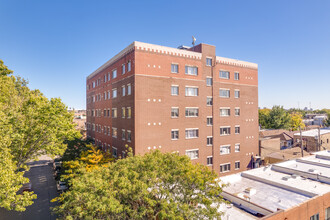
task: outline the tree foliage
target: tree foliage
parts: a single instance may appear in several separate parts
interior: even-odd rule
[[[290,114],[282,107],[284,106],[273,106],[273,108],[272,109],[268,111],[264,110],[264,112],[261,110],[259,110],[259,122],[262,126],[263,128],[270,129],[290,129],[291,127],[291,119]]]
[[[289,116],[291,116],[291,129],[294,130],[298,130],[299,126],[301,129],[305,128],[305,124],[303,123],[302,116],[300,113],[293,113]]]
[[[0,191],[0,207],[4,207],[7,209],[14,209],[18,211],[23,211],[25,206],[32,204],[32,199],[36,197],[30,193],[25,193],[22,195],[17,195],[17,190],[29,180],[23,177],[24,172],[27,168],[26,163],[42,154],[47,154],[54,155],[63,153],[66,147],[63,141],[78,136],[80,133],[75,130],[73,122],[73,115],[67,112],[67,108],[58,98],[48,99],[38,90],[30,90],[27,86],[27,82],[23,79],[13,75],[13,71],[9,70],[0,59],[0,178],[1,182]]]
[[[163,154],[158,151],[154,151],[143,156],[130,156],[112,163],[107,167],[82,174],[71,180],[71,189],[58,198],[60,205],[54,209],[59,214],[61,219],[209,219],[220,218],[221,214],[218,211],[219,205],[224,201],[220,195],[222,189],[217,180],[217,175],[207,167],[199,164],[192,164],[188,157],[169,153]]]

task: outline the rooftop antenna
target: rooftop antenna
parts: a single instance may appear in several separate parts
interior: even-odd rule
[[[193,48],[195,45],[196,39],[193,35],[192,37],[192,42]]]

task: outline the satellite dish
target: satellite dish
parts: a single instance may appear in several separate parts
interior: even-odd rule
[[[192,37],[192,43],[194,47],[195,45],[196,39],[193,35]]]

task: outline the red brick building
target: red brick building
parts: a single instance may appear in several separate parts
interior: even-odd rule
[[[204,44],[200,44],[190,48],[178,49],[138,42],[134,42],[87,77],[87,135],[106,150],[110,150],[115,156],[125,156],[125,145],[131,146],[135,154],[143,154],[151,150],[158,149],[164,152],[177,152],[182,155],[187,154],[193,161],[209,166],[221,175],[245,170],[251,167],[252,157],[258,153],[258,68],[257,64],[215,56],[215,46]]]

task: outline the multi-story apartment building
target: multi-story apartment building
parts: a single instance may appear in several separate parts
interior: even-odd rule
[[[125,145],[131,146],[135,154],[143,154],[156,149],[166,152],[176,152],[187,155],[194,161],[208,166],[221,175],[245,170],[252,166],[253,158],[258,152],[258,65],[253,63],[220,57],[215,55],[215,46],[204,44],[200,44],[190,48],[184,47],[178,49],[138,42],[134,42],[87,77],[87,135],[106,150],[112,152],[114,156],[125,156]]]

